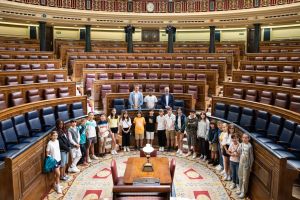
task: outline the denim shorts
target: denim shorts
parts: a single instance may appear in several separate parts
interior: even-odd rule
[[[64,167],[68,164],[69,158],[69,153],[67,152],[61,152],[61,162],[60,166],[63,167]]]

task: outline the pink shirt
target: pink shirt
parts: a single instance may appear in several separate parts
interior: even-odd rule
[[[240,152],[238,152],[240,144],[241,143],[237,143],[237,145],[234,145],[234,143],[231,143],[228,149],[228,151],[232,152],[230,153],[235,153],[239,155],[230,156],[230,161],[235,162],[239,162],[240,158],[240,155],[238,153]]]

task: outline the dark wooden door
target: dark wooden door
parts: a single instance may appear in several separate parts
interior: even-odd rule
[[[47,51],[53,51],[53,27],[51,26],[47,26],[46,29],[46,47]]]
[[[159,42],[159,29],[145,29],[147,30],[142,30],[142,41],[145,42]]]

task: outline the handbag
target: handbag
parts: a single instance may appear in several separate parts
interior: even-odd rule
[[[53,157],[49,156],[47,156],[46,158],[45,156],[44,163],[43,172],[45,173],[49,173],[53,171],[57,163],[57,162]]]

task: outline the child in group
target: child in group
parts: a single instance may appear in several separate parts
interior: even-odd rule
[[[238,175],[239,163],[240,155],[239,150],[240,146],[239,139],[237,134],[232,134],[231,137],[231,143],[229,147],[227,152],[230,156],[230,166],[232,177],[233,184],[231,185],[230,189],[234,189],[238,185],[239,179]]]
[[[165,135],[166,125],[165,121],[164,110],[162,109],[159,110],[159,114],[156,118],[157,126],[158,142],[159,146],[159,151],[164,151],[164,149],[166,142],[166,133]]]
[[[248,134],[244,133],[242,137],[242,143],[240,144],[240,148],[239,150],[240,154],[240,158],[238,174],[239,178],[239,189],[237,192],[237,193],[239,196],[239,198],[244,198],[248,190],[249,178],[251,170],[254,160],[253,152],[253,148],[250,142],[249,143],[250,137]]]
[[[56,130],[58,134],[58,138],[60,150],[61,155],[60,174],[60,179],[64,181],[66,181],[70,178],[66,175],[66,167],[68,164],[69,153],[70,151],[71,145],[68,138],[67,133],[64,122],[62,120],[58,119],[56,122]]]
[[[154,115],[154,111],[152,108],[149,112],[149,115],[145,118],[146,122],[146,135],[147,143],[151,145],[151,147],[153,142],[154,136],[156,120],[156,117]]]
[[[167,114],[165,115],[166,131],[166,135],[168,151],[170,151],[175,148],[175,122],[176,118],[172,111],[172,109],[170,106],[167,110]]]
[[[225,170],[224,169],[223,160],[222,149],[222,145],[220,140],[219,139],[222,131],[222,127],[223,123],[222,121],[218,121],[217,123],[218,133],[218,146],[217,144],[218,150],[218,156],[219,160],[218,161],[218,165],[216,166],[216,170],[221,171]]]
[[[135,124],[135,132],[136,146],[138,150],[143,147],[144,131],[144,127],[146,124],[145,118],[143,116],[142,118],[142,113],[143,112],[139,111],[138,110],[137,115],[134,119],[133,123]]]
[[[108,120],[111,134],[112,141],[111,142],[111,154],[114,155],[118,154],[116,150],[116,144],[117,135],[119,132],[119,120],[120,122],[119,116],[115,113],[117,113],[115,108],[113,108],[110,115],[108,116]]]
[[[185,156],[187,157],[191,155],[192,154],[191,152],[192,150],[195,154],[195,146],[197,137],[198,119],[195,114],[195,110],[191,110],[190,113],[190,114],[187,118],[186,123],[186,127],[185,134],[187,135],[188,145],[188,152]]]
[[[197,137],[200,141],[200,148],[201,154],[200,159],[204,161],[206,161],[206,160],[208,156],[208,136],[210,125],[208,124],[210,124],[209,120],[208,120],[205,112],[201,112],[200,114],[199,123],[198,121]],[[194,158],[196,158],[196,152],[194,152],[193,157]]]
[[[228,152],[227,151],[229,146],[228,142],[230,142],[229,137],[228,128],[228,124],[224,123],[223,122],[222,128],[222,132],[220,136],[219,135],[219,140],[222,146],[223,163],[224,167],[224,180],[226,181],[230,181],[231,179],[230,174],[229,159],[230,155],[226,153]]]
[[[153,94],[153,88],[149,88],[149,95],[147,95],[144,99],[144,101],[146,104],[147,109],[154,109],[155,107],[155,105],[157,102],[158,101],[156,96],[154,95]]]
[[[84,119],[86,118],[82,119],[77,127],[78,131],[80,135],[80,148],[82,155],[82,156],[79,162],[78,163],[86,166],[87,165],[88,165],[87,161],[86,148],[86,119]]]
[[[183,113],[181,108],[179,107],[177,110],[177,114],[175,120],[175,131],[176,131],[178,147],[177,154],[182,155],[183,151],[182,150],[184,131],[185,131],[186,117]]]
[[[71,149],[72,163],[68,170],[68,172],[74,172],[76,173],[81,171],[77,168],[77,163],[78,163],[82,156],[80,148],[80,135],[76,126],[77,123],[76,120],[71,120],[71,125],[69,129],[68,130],[68,137],[71,145]]]
[[[55,131],[54,131],[50,133],[50,140],[47,145],[46,150],[46,155],[49,156],[53,157],[57,162],[56,167],[55,165],[54,173],[55,181],[54,188],[57,193],[60,194],[62,193],[62,186],[60,186],[60,171],[61,155],[60,151],[59,142],[57,139],[58,137],[58,133]]]
[[[106,118],[105,114],[102,113],[100,116],[100,120],[97,125],[99,133],[98,135],[99,143],[98,148],[99,146],[99,153],[100,157],[103,157],[105,154],[105,146],[107,138],[110,134],[113,135],[109,126],[109,124]]]
[[[127,111],[123,111],[122,116],[120,120],[120,128],[122,131],[122,145],[124,149],[124,152],[130,152],[130,131],[132,124],[130,117],[129,118],[128,113]]]
[[[96,122],[94,119],[94,115],[91,111],[90,113],[89,111],[88,116],[86,123],[86,130],[87,142],[88,142],[86,151],[87,157],[87,162],[90,163],[91,161],[91,159],[98,160],[99,158],[95,156],[94,149],[94,144],[97,143],[96,132],[97,123]],[[91,152],[91,157],[90,155]]]
[[[218,156],[217,158],[218,152],[218,130],[217,125],[215,120],[211,120],[210,125],[210,127],[208,137],[209,145],[209,149],[211,152],[211,160],[207,163],[209,164],[213,164],[213,166],[217,165],[218,163]]]

